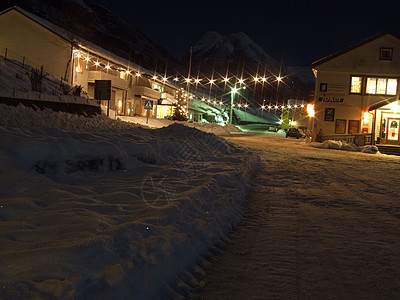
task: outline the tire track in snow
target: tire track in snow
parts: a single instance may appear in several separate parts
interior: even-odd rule
[[[389,160],[385,163],[386,158],[351,154],[330,150],[317,150],[293,144],[279,145],[268,139],[250,137],[235,139],[242,144],[257,149],[265,162],[265,166],[256,174],[253,189],[248,198],[242,223],[233,233],[231,241],[220,255],[213,258],[204,279],[205,287],[192,299],[389,299],[400,298],[400,218],[390,212],[397,211],[393,199],[400,199],[400,189],[385,188],[385,184],[380,185],[379,179],[388,169],[395,170]],[[378,193],[372,186],[380,186],[381,198],[375,199]],[[369,165],[370,159],[378,162]]]

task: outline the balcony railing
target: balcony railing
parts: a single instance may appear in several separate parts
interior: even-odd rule
[[[370,145],[372,145],[372,135],[371,133],[369,134],[358,134],[338,135],[325,135],[322,137],[322,141],[329,140],[337,140],[344,141],[350,143],[350,142],[355,144],[359,146]]]

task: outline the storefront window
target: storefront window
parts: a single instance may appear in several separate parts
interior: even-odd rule
[[[362,77],[358,77],[352,76],[351,79],[351,86],[350,93],[354,93],[359,94],[361,93],[362,81]]]

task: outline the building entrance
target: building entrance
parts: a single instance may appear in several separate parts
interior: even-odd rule
[[[387,143],[390,144],[399,144],[399,137],[400,119],[394,118],[388,118],[387,127]]]

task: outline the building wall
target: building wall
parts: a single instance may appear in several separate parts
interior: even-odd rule
[[[381,102],[390,98],[398,98],[399,94],[400,72],[400,40],[392,35],[385,35],[378,38],[324,62],[313,68],[316,72],[315,101],[315,107],[314,132],[322,131],[324,135],[339,134],[370,133],[374,131],[373,116],[365,115],[371,105]],[[369,95],[365,93],[365,87],[366,77],[398,78],[397,95]],[[350,93],[351,81],[351,76],[359,76],[363,78],[362,92],[359,94],[354,94]],[[381,48],[388,48],[393,49],[391,60],[384,60],[380,59]],[[355,130],[357,126],[359,130]]]
[[[24,56],[29,64],[38,68],[42,66],[50,73],[60,78],[65,76],[66,73],[69,79],[71,68],[70,60],[72,56],[71,47],[65,40],[15,10],[10,10],[0,16],[0,48],[8,48],[8,57],[12,59],[12,55]]]

